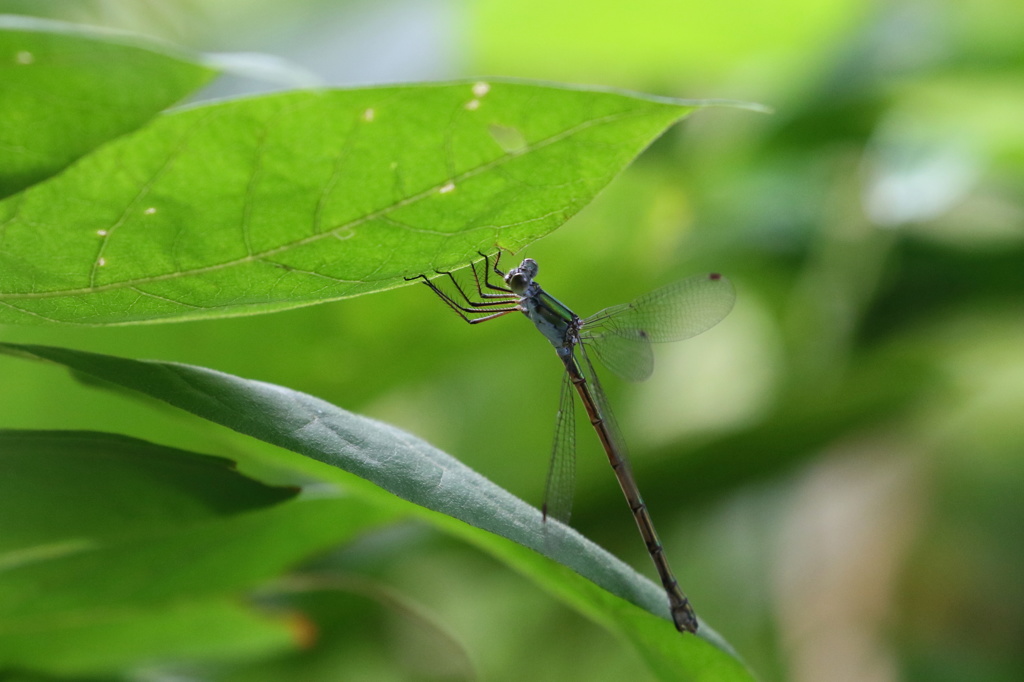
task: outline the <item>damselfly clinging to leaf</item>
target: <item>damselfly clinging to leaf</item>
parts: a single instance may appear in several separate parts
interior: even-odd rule
[[[499,270],[500,251],[492,262],[482,253],[482,278],[476,263],[471,264],[478,301],[469,296],[451,272],[437,272],[451,280],[458,297],[446,293],[424,275],[419,276],[439,297],[471,325],[517,311],[524,313],[554,347],[565,368],[542,514],[567,523],[570,514],[575,474],[575,441],[573,389],[579,395],[609,459],[666,592],[673,621],[678,631],[697,632],[698,620],[672,572],[650,516],[629,465],[627,451],[589,357],[591,351],[609,370],[631,382],[648,378],[653,371],[653,355],[650,343],[682,340],[699,334],[721,321],[731,309],[736,295],[730,282],[719,274],[707,274],[680,280],[624,304],[607,308],[584,320],[546,292],[536,283],[537,263],[528,258],[506,273]],[[491,271],[502,278],[505,286],[490,283]]]

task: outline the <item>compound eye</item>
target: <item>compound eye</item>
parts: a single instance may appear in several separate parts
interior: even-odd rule
[[[517,294],[522,294],[528,285],[528,280],[521,272],[514,272],[510,274],[507,282],[508,286]]]

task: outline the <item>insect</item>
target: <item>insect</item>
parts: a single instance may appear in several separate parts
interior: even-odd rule
[[[459,296],[449,295],[423,274],[411,279],[420,279],[469,324],[478,324],[515,312],[522,312],[552,344],[565,369],[542,513],[566,523],[570,517],[575,475],[575,424],[574,393],[580,398],[612,466],[667,595],[672,618],[678,631],[695,633],[698,627],[697,616],[674,576],[630,466],[626,447],[590,359],[591,352],[611,371],[626,380],[639,381],[648,378],[653,370],[652,342],[678,341],[695,336],[719,323],[732,310],[736,291],[726,277],[713,273],[678,280],[627,303],[606,308],[584,319],[545,291],[536,280],[539,265],[529,257],[506,273],[499,269],[500,251],[492,262],[484,253],[480,262],[471,263],[477,298],[470,297],[451,272],[437,272],[450,280]],[[503,285],[490,282],[491,273],[500,277]]]

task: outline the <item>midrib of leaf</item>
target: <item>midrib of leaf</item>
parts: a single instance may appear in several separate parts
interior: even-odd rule
[[[0,301],[38,299],[130,289],[140,294],[196,308],[204,308],[134,289],[141,285],[215,272],[228,268],[263,261],[284,269],[319,276],[336,282],[358,284],[374,281],[369,279],[348,280],[272,262],[267,259],[295,248],[315,243],[323,239],[339,237],[339,233],[353,229],[369,221],[387,217],[389,213],[416,203],[435,194],[448,183],[454,183],[457,189],[459,183],[498,167],[513,159],[544,148],[589,128],[647,114],[643,109],[608,115],[582,122],[564,131],[528,145],[519,153],[506,153],[490,161],[465,171],[410,196],[325,231],[285,243],[279,246],[232,260],[206,266],[146,277],[124,280],[108,284],[70,289],[60,289],[43,292],[9,293],[0,294]],[[175,159],[187,145],[184,140],[176,153],[167,160],[122,212],[122,218],[109,228],[90,273],[90,281],[95,281],[101,258],[116,230],[130,214],[132,207],[140,205],[157,179],[171,167]],[[391,221],[403,229],[429,234],[446,235],[451,233],[410,226],[396,221]],[[506,225],[476,227],[472,229],[490,229],[511,226],[539,220],[559,212],[554,210],[542,216]],[[341,170],[339,165],[323,191],[318,208]],[[18,217],[16,208],[11,217],[0,226],[0,231]],[[22,313],[44,317],[35,313],[11,306]]]

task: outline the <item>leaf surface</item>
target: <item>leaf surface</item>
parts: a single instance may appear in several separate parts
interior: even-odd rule
[[[0,431],[0,616],[0,669],[14,667],[72,676],[113,671],[158,659],[222,659],[296,647],[307,634],[294,618],[268,614],[242,603],[243,597],[306,560],[396,518],[402,512],[358,500],[332,498],[294,499],[295,489],[268,486],[234,472],[225,460],[158,446],[134,439],[101,433]]]
[[[389,507],[398,504],[408,512],[419,514],[435,525],[485,549],[570,604],[634,643],[660,679],[749,680],[751,676],[730,648],[704,623],[697,637],[679,635],[668,621],[667,603],[662,589],[571,529],[554,521],[542,522],[540,511],[493,484],[455,459],[420,440],[389,425],[355,415],[307,394],[194,366],[148,361],[138,361],[59,348],[2,344],[6,352],[58,362],[82,373],[132,388],[230,428],[332,466],[320,474],[335,480],[330,471],[339,471],[337,479],[365,499]],[[359,477],[411,504],[402,504],[374,487],[353,480],[338,469]],[[295,466],[284,459],[277,464]]]
[[[163,110],[207,83],[217,72],[178,49],[137,36],[54,21],[18,16],[0,16],[0,198],[8,196],[55,174],[81,156],[113,138],[136,129]]]
[[[515,249],[554,230],[583,207],[652,140],[700,104],[613,92],[504,81],[300,91],[195,106],[161,115],[145,128],[102,147],[54,178],[0,202],[0,323],[106,325],[261,313],[367,293],[405,284],[405,277],[463,266],[481,250]]]
[[[275,504],[296,495],[295,489],[268,486],[238,473],[229,460],[168,448],[126,437],[90,432],[59,432],[0,430],[0,467],[5,473],[0,480],[0,566],[7,565],[16,553],[77,538],[104,539],[152,534]]]

